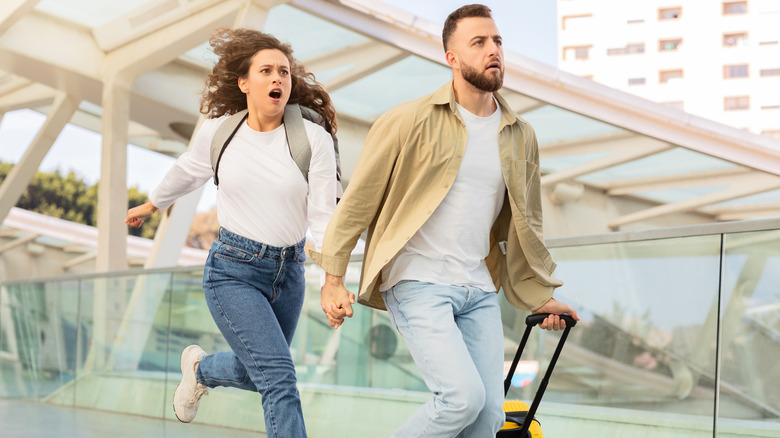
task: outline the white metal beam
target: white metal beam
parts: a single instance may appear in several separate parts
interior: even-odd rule
[[[661,205],[622,216],[610,222],[608,226],[613,230],[618,230],[621,226],[669,214],[691,211],[701,207],[773,190],[780,189],[780,179],[776,176],[762,173],[749,176],[751,181],[727,189],[678,202]]]
[[[7,93],[0,92],[0,109],[7,112],[27,108],[33,108],[49,104],[57,98],[58,92],[41,84],[28,82],[28,85]]]
[[[539,144],[540,158],[545,158],[565,156],[569,155],[590,153],[608,150],[615,151],[634,148],[634,143],[646,144],[651,143],[655,140],[643,136],[639,136],[629,131],[620,131],[601,135],[592,136]],[[664,144],[658,141],[655,143]]]
[[[653,139],[642,137],[633,142],[631,148],[614,149],[609,155],[560,171],[541,176],[541,183],[543,187],[563,181],[574,179],[578,177],[621,164],[669,150],[673,147],[667,144],[658,142]]]
[[[4,33],[28,12],[33,9],[40,0],[4,0],[0,5],[0,35],[4,34]]]
[[[79,100],[62,93],[57,96],[46,120],[18,163],[13,167],[0,187],[0,223],[4,220],[11,209],[17,202],[26,188],[59,134],[72,116],[79,104]]]
[[[104,66],[103,78],[117,76],[128,83],[132,83],[139,76],[174,60],[183,53],[205,41],[217,26],[230,26],[243,3],[237,0],[224,0],[186,16],[178,21],[173,22],[162,28],[155,30],[116,48],[107,54]],[[213,0],[208,0],[203,3],[213,3]]]
[[[8,250],[24,244],[34,240],[40,235],[34,234],[29,234],[29,235],[22,237],[17,238],[0,246],[0,254]]]
[[[737,166],[732,168],[725,169],[659,176],[648,178],[641,178],[630,180],[612,181],[602,186],[607,189],[607,194],[615,196],[641,192],[671,189],[686,187],[718,186],[728,184],[734,184],[747,177],[753,172],[749,169]]]
[[[350,84],[364,77],[387,67],[408,57],[409,53],[383,43],[373,40],[368,41],[352,46],[329,52],[304,61],[308,71],[319,72],[352,63],[354,67],[334,78],[327,80],[324,84],[327,90],[331,92]]]

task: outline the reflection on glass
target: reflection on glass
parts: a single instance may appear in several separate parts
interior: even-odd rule
[[[721,307],[721,354],[720,415],[722,419],[751,420],[755,422],[770,422],[776,425],[780,424],[780,231],[732,234],[724,235],[725,254],[724,273],[725,283]],[[733,422],[721,421],[724,430],[739,429],[742,425],[735,427]]]
[[[575,304],[582,320],[572,332],[545,398],[601,407],[605,413],[617,408],[642,411],[652,419],[654,412],[697,416],[689,421],[703,425],[710,424],[714,405],[716,320],[719,270],[720,236],[704,236],[652,241],[594,245],[553,249],[553,255],[558,263],[556,275],[566,283],[556,294],[563,300]],[[557,338],[556,334],[542,335],[543,357],[549,357]]]
[[[721,266],[721,235],[552,248],[558,267],[556,275],[566,283],[555,295],[574,306],[583,318],[570,334],[538,414],[548,436],[622,436],[627,429],[637,433],[673,418],[677,429],[654,430],[655,436],[712,437],[715,402],[718,306],[721,297],[721,354],[718,434],[730,437],[749,429],[765,436],[780,431],[780,347],[780,231],[724,235],[725,258]],[[202,292],[202,268],[13,285],[0,288],[0,397],[17,398],[173,419],[169,401],[181,377],[179,358],[182,348],[196,342],[209,352],[229,350],[211,317]],[[389,434],[431,396],[404,344],[385,313],[357,305],[355,315],[337,331],[329,327],[319,305],[319,269],[308,264],[306,299],[291,351],[296,366],[304,413],[312,436],[328,436],[345,416],[355,419],[345,437]],[[258,394],[216,387],[201,406],[197,423],[258,430],[262,414]],[[530,371],[511,388],[507,398],[531,402],[560,334],[535,329],[522,358]],[[501,297],[506,360],[511,360],[525,326],[525,313],[513,308]],[[347,288],[357,292],[360,262],[351,262],[346,278]]]

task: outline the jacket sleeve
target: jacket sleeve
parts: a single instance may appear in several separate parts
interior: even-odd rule
[[[391,110],[376,121],[369,132],[355,168],[343,197],[337,205],[333,215],[328,223],[323,240],[321,251],[310,251],[311,259],[330,275],[344,276],[352,252],[361,234],[375,219],[381,206],[402,142],[409,130],[406,118],[401,111]]]

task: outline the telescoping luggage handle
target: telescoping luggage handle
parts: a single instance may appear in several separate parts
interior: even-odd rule
[[[561,336],[555,351],[551,359],[548,367],[526,416],[518,436],[523,436],[528,430],[548,384],[549,380],[570,330],[570,329],[576,325],[576,321],[570,315],[564,314],[559,316],[565,321],[566,326]],[[508,392],[514,374],[521,355],[533,327],[546,319],[550,314],[531,314],[526,319],[526,328],[504,383],[505,391],[505,397]]]

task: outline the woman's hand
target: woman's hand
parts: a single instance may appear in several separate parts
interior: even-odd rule
[[[127,217],[124,221],[127,225],[132,227],[139,228],[144,222],[143,218],[150,216],[158,210],[151,201],[144,204],[135,207],[128,210],[128,214]]]

